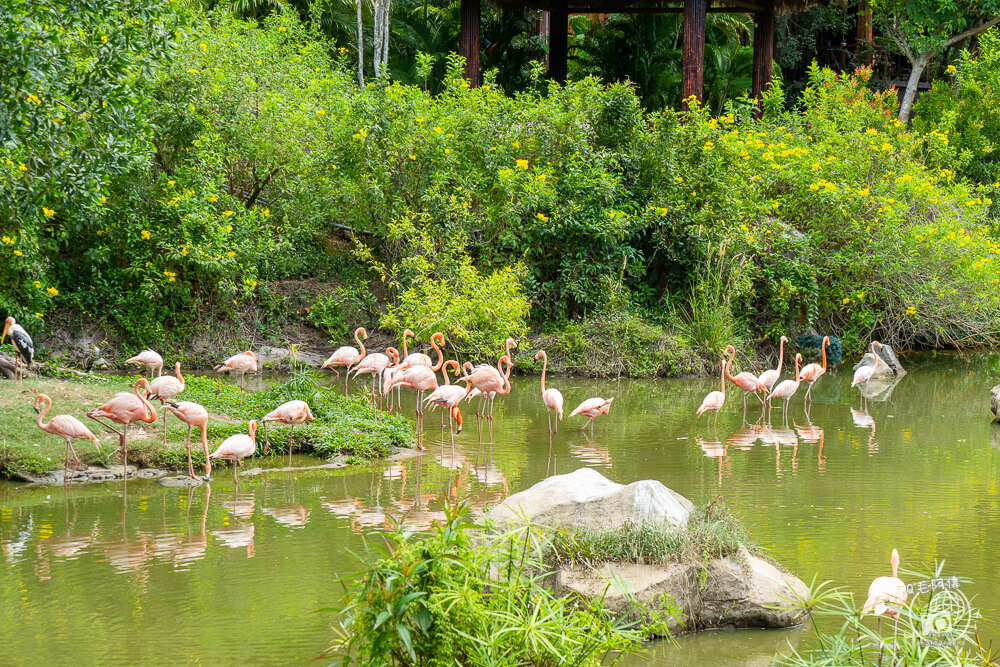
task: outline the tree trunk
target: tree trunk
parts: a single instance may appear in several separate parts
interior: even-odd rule
[[[356,0],[357,22],[358,48],[358,70],[357,70],[359,86],[364,87],[364,82],[363,66],[364,58],[364,39],[361,0]]]
[[[898,119],[903,122],[909,122],[916,96],[918,85],[923,72],[933,55],[933,51],[927,51],[919,54],[911,62],[912,69],[899,110]]]

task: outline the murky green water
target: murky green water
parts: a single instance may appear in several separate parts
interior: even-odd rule
[[[696,424],[693,411],[718,380],[632,381],[606,382],[552,377],[571,408],[590,395],[617,396],[609,417],[599,419],[593,439],[577,430],[582,420],[565,422],[550,446],[536,378],[516,380],[511,396],[497,400],[494,445],[477,445],[473,411],[468,410],[456,457],[443,448],[436,417],[427,419],[426,456],[346,471],[279,473],[241,479],[238,493],[223,471],[208,488],[170,489],[145,481],[46,489],[0,483],[0,635],[6,664],[101,663],[304,664],[327,647],[330,617],[312,611],[339,601],[334,575],[355,570],[363,533],[380,530],[392,514],[420,527],[439,517],[438,497],[445,494],[486,507],[548,475],[591,465],[618,482],[655,478],[700,504],[720,494],[776,559],[808,581],[815,575],[851,588],[862,600],[872,577],[887,574],[889,550],[898,548],[906,568],[946,558],[948,572],[973,579],[965,589],[987,610],[1000,599],[996,552],[1000,546],[1000,508],[997,491],[1000,427],[991,427],[987,389],[1000,381],[1000,357],[940,357],[914,363],[884,401],[870,401],[867,417],[856,412],[859,402],[847,371],[825,377],[816,386],[808,419],[796,400],[787,429],[776,412],[770,428],[741,426],[739,402],[731,395],[714,437]],[[768,664],[774,651],[801,639],[802,631],[705,633],[672,648],[629,659],[628,665]],[[986,623],[996,625],[1000,617],[986,611]]]

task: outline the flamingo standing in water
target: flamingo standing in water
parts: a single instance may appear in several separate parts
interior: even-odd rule
[[[125,362],[126,364],[133,363],[140,365],[149,372],[149,378],[152,379],[154,370],[158,376],[162,375],[163,360],[161,355],[150,349],[145,349],[137,355],[127,359]]]
[[[591,427],[591,434],[593,434],[594,421],[598,416],[607,415],[614,397],[606,399],[597,397],[587,399],[580,403],[577,408],[570,413],[570,417],[580,414],[588,417],[588,420],[581,429],[581,431],[585,430],[588,423]]]
[[[98,439],[86,426],[73,416],[64,414],[53,416],[47,424],[42,422],[52,405],[51,399],[45,394],[38,394],[34,402],[33,408],[38,414],[40,405],[44,403],[46,407],[37,415],[36,424],[42,431],[65,438],[67,447],[64,465],[64,470],[68,469],[69,454],[72,452],[76,467],[80,462],[71,443],[72,439],[83,439],[93,441],[99,455],[101,453]]]
[[[161,401],[161,409],[163,412],[163,446],[166,446],[166,423],[167,411],[162,407],[167,400],[184,391],[185,385],[185,381],[181,373],[181,366],[179,361],[175,363],[175,369],[176,377],[172,376],[159,376],[150,383],[150,389],[147,398]]]
[[[435,371],[428,366],[418,365],[396,372],[383,389],[383,393],[388,393],[394,386],[413,388],[417,393],[417,398],[415,412],[416,428],[418,441],[417,445],[419,450],[424,451],[422,443],[423,411],[422,403],[424,392],[437,390],[438,385]]]
[[[261,421],[264,427],[265,439],[264,455],[268,452],[269,445],[266,422],[273,421],[291,425],[288,444],[289,464],[291,466],[292,444],[292,438],[295,426],[314,419],[309,406],[304,400],[294,400],[284,403],[264,416]]]
[[[234,483],[238,484],[237,475],[237,466],[242,466],[242,459],[253,455],[256,450],[255,435],[258,423],[252,419],[248,425],[248,435],[243,433],[230,436],[208,457],[209,460],[215,459],[232,461],[236,464],[233,468],[234,474]]]
[[[359,374],[372,374],[372,394],[374,417],[378,418],[377,408],[381,406],[381,388],[383,372],[393,363],[389,355],[388,357],[389,350],[394,350],[394,348],[387,348],[386,353],[371,353],[366,355],[353,369],[353,377],[357,378]],[[378,385],[378,390],[376,393],[376,385]]]
[[[184,401],[177,403],[166,403],[163,408],[170,411],[177,418],[188,425],[186,445],[188,464],[188,473],[191,478],[198,479],[194,473],[191,455],[191,436],[192,428],[196,426],[200,429],[201,440],[205,456],[205,479],[210,478],[211,466],[208,459],[209,453],[207,439],[207,433],[208,411],[202,406],[194,402]]]
[[[360,351],[356,348],[352,346],[342,346],[333,352],[333,354],[323,363],[322,368],[329,368],[335,372],[339,379],[340,373],[335,367],[341,366],[345,367],[345,378],[344,395],[347,396],[349,374],[351,367],[361,362],[366,356],[366,351],[363,343],[359,336],[360,334],[366,340],[368,336],[364,327],[358,327],[354,333],[354,338],[360,348]]]
[[[711,392],[704,398],[702,403],[695,414],[699,417],[706,412],[715,411],[716,426],[719,413],[725,402],[725,380],[728,372],[729,364],[735,356],[735,348],[730,345],[723,352],[723,360],[722,370],[720,374],[720,390]],[[732,356],[727,360],[725,354],[731,352]],[[711,419],[711,414],[706,421],[707,426]]]
[[[242,404],[243,394],[245,390],[245,374],[248,372],[258,372],[258,362],[257,358],[253,352],[248,350],[237,355],[232,356],[214,368],[219,379],[219,387],[221,390],[221,377],[218,375],[222,372],[236,372],[240,374],[240,404]]]
[[[785,403],[782,410],[783,417],[787,415],[788,408],[790,399],[798,389],[800,384],[799,365],[802,359],[801,354],[796,353],[795,360],[795,380],[784,380],[775,387],[768,398],[768,408],[773,407],[773,398],[783,399]]]
[[[400,359],[399,352],[393,347],[386,348],[386,354],[390,357],[391,363],[381,372],[380,391],[380,401],[382,401],[385,394],[384,389],[387,384],[392,378],[397,370]],[[392,413],[395,407],[392,395],[390,392],[389,397],[388,413]]]
[[[403,356],[402,360],[398,365],[401,370],[409,368],[413,366],[420,365],[431,367],[435,372],[441,369],[443,364],[443,353],[440,346],[443,346],[445,338],[443,333],[439,332],[433,333],[430,338],[430,345],[437,354],[437,362],[433,364],[431,358],[427,354],[419,352],[408,353],[407,342],[407,337],[414,337],[413,332],[409,329],[405,329],[403,336]]]
[[[829,336],[824,336],[822,343],[822,364],[811,363],[802,368],[797,375],[798,379],[806,381],[809,385],[804,399],[804,406],[806,402],[812,403],[811,390],[813,385],[827,370],[827,358],[826,349],[829,345]]]
[[[24,328],[17,324],[14,317],[7,317],[2,332],[0,332],[0,344],[2,344],[6,336],[10,335],[13,344],[17,353],[17,360],[23,363],[25,367],[30,367],[34,353],[34,345],[30,336]],[[20,371],[19,376],[19,381],[23,382],[23,371],[16,364],[15,369]]]
[[[509,376],[512,366],[510,359],[506,354],[499,358],[496,366],[482,365],[474,369],[470,367],[472,362],[467,362],[464,367],[466,374],[457,381],[465,381],[470,389],[469,394],[472,395],[475,391],[479,392],[480,401],[477,407],[477,418],[479,429],[479,438],[482,442],[482,422],[484,418],[488,422],[490,441],[492,443],[493,403],[497,394],[505,395],[510,392]],[[505,373],[502,367],[504,364],[508,365]]]
[[[544,406],[545,405],[549,422],[549,432],[552,433],[558,432],[558,421],[563,418],[563,407],[564,399],[560,391],[555,388],[545,388],[545,378],[547,366],[547,353],[543,350],[539,350],[535,356],[536,360],[540,358],[543,360],[543,367],[541,375],[541,389]],[[557,415],[555,429],[553,429],[551,417],[554,411]]]
[[[458,361],[450,360],[443,364],[442,370],[444,377],[445,384],[434,390],[424,401],[425,405],[430,404],[448,410],[449,420],[449,428],[453,447],[455,431],[453,424],[456,419],[458,426],[457,432],[461,434],[462,420],[458,406],[468,391],[468,386],[463,387],[456,384],[450,384],[448,376],[448,369],[452,368],[457,379],[459,368]]]
[[[879,628],[882,614],[898,620],[901,605],[907,601],[907,593],[905,584],[898,577],[899,555],[896,549],[892,549],[890,563],[893,575],[875,578],[869,588],[867,599],[861,611],[862,617],[868,613],[873,613],[878,616]]]
[[[157,420],[157,414],[153,405],[140,392],[140,386],[147,394],[150,387],[148,380],[141,378],[135,382],[133,393],[119,392],[109,401],[95,409],[87,412],[87,416],[120,435],[120,449],[123,455],[123,474],[127,479],[127,444],[126,439],[128,427],[131,423],[140,421],[152,424]],[[121,431],[99,421],[99,418],[105,418],[123,427]]]
[[[753,392],[761,403],[762,409],[764,408],[764,399],[760,397],[758,393],[762,390],[766,392],[766,388],[762,385],[757,377],[751,373],[747,372],[742,372],[733,377],[729,372],[729,364],[726,364],[725,371],[726,377],[742,391],[743,397],[743,417],[745,422],[746,412],[746,397],[748,392]],[[735,348],[731,345],[726,347],[726,352],[732,351],[735,357]]]
[[[864,388],[859,386],[859,391],[864,397],[864,392],[870,379],[874,376],[878,363],[879,358],[876,349],[883,346],[877,341],[872,341],[870,348],[870,352],[873,362],[871,366],[861,366],[855,371],[851,387],[863,384]]]
[[[781,336],[779,342],[779,360],[777,369],[770,369],[763,372],[758,378],[758,383],[765,388],[767,392],[770,392],[779,378],[781,373],[783,361],[783,350],[784,344],[789,341],[786,336]]]

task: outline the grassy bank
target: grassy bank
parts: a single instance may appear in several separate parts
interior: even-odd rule
[[[217,395],[214,378],[186,376],[186,389],[176,399],[197,402],[209,411],[208,441],[210,449],[215,449],[227,436],[246,431],[248,419],[257,419],[287,400],[300,399],[310,403],[315,420],[295,429],[292,449],[325,458],[340,455],[369,459],[387,456],[394,447],[410,447],[413,441],[412,426],[401,416],[391,416],[378,423],[373,419],[370,405],[358,397],[345,398],[332,389],[320,389],[310,374],[297,374],[292,380],[263,391],[245,394],[241,405],[237,386],[224,383]],[[118,437],[84,416],[86,412],[103,403],[119,391],[131,391],[135,378],[95,376],[91,378],[27,378],[22,385],[12,382],[0,382],[0,473],[8,478],[19,472],[44,473],[63,466],[65,440],[43,432],[35,424],[36,415],[31,408],[37,393],[45,393],[54,401],[46,420],[57,414],[70,414],[84,422],[101,441],[102,455],[89,443],[76,441],[74,447],[82,462],[105,465],[121,462],[116,452]],[[171,415],[167,416],[167,447],[162,446],[162,412],[155,401],[160,418],[156,423],[130,427],[129,461],[140,465],[172,469],[186,469],[185,437],[188,427]],[[288,427],[270,424],[268,429],[271,441],[268,456],[287,455]],[[204,462],[204,456],[195,430],[192,454],[196,469]],[[257,434],[259,456],[263,449],[263,431]]]

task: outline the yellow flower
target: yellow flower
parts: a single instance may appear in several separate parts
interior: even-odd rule
[[[150,240],[151,236],[150,232],[146,230],[142,230],[141,233],[141,237],[146,240]]]
[[[232,225],[227,225],[226,230],[227,233],[231,233],[233,230],[234,229]]]
[[[41,282],[37,280],[36,279],[33,283],[34,285],[37,289],[41,289],[42,287]]]
[[[410,160],[416,160],[416,156],[414,154],[410,154],[409,157]]]
[[[863,196],[867,196],[870,194],[870,190],[868,188],[864,188],[857,191],[859,195]]]
[[[444,150],[445,154],[449,154],[450,153],[450,149],[445,148],[447,149]]]
[[[948,73],[955,73],[957,72],[957,68],[953,65],[948,65],[946,69],[947,74]]]
[[[218,201],[218,196],[213,194],[211,195],[206,196],[206,200],[213,203]]]
[[[222,214],[223,217],[229,217],[233,215],[233,211],[231,210],[226,210],[228,211],[224,211]]]
[[[678,183],[683,183],[684,181],[683,177],[679,176],[677,176],[673,179]]]
[[[101,38],[102,43],[107,43],[108,39],[106,35],[102,35]]]
[[[14,250],[13,253],[16,256],[23,256],[23,253],[19,250]]]
[[[874,128],[868,128],[866,131],[867,134],[873,136],[877,136],[878,134],[878,130]]]
[[[169,180],[168,182],[168,186],[173,186],[177,183],[173,180]]]
[[[21,171],[26,172],[27,170],[27,168],[25,164],[23,163],[21,163],[18,167]]]
[[[37,313],[36,311],[35,316],[35,318],[37,319],[41,319],[45,316],[41,313]]]
[[[659,215],[662,217],[667,215],[668,213],[668,209],[666,208],[660,207],[655,210],[659,213]]]
[[[26,99],[29,102],[38,105],[42,104],[39,98],[33,94],[29,94]]]
[[[847,297],[843,299],[842,303],[845,305],[851,302],[851,298]]]
[[[914,306],[909,306],[907,309],[906,313],[907,315],[911,315],[915,314],[916,310]]]
[[[207,45],[203,43],[202,42],[199,46],[200,48],[203,52],[207,52]]]
[[[818,191],[820,186],[819,185],[814,183],[809,186],[809,190],[814,191]]]
[[[188,247],[186,246],[182,246],[181,250],[182,256],[187,256],[188,254]]]
[[[519,141],[515,141],[511,143],[512,147],[516,149],[520,148],[520,143]]]
[[[318,109],[316,113],[318,114],[316,115],[323,115],[325,114],[325,110],[321,109]]]
[[[226,253],[226,256],[230,258],[235,257],[235,253],[236,254],[234,251],[230,251]]]
[[[189,68],[188,71],[191,74],[197,74],[198,70],[194,68]]]
[[[544,222],[548,222],[549,221],[549,217],[548,217],[543,214],[539,212],[540,213],[536,213],[535,217],[540,220]]]
[[[439,127],[434,127],[433,129],[435,133],[440,134],[442,133],[442,129]]]
[[[45,290],[46,294],[51,298],[53,298],[59,294],[58,290],[54,287],[50,287]]]
[[[42,210],[44,217],[49,218],[53,217],[55,215],[55,211],[54,210],[43,207]]]
[[[547,179],[546,174],[540,174],[535,178],[538,180],[543,182]]]
[[[516,166],[524,170],[527,170],[529,165],[529,161],[526,159],[520,159],[516,160]]]
[[[811,166],[811,171],[818,171],[821,167],[820,163],[817,162],[813,162]]]
[[[163,276],[167,277],[169,283],[170,282],[175,282],[176,274],[176,273],[169,271],[165,271]]]

